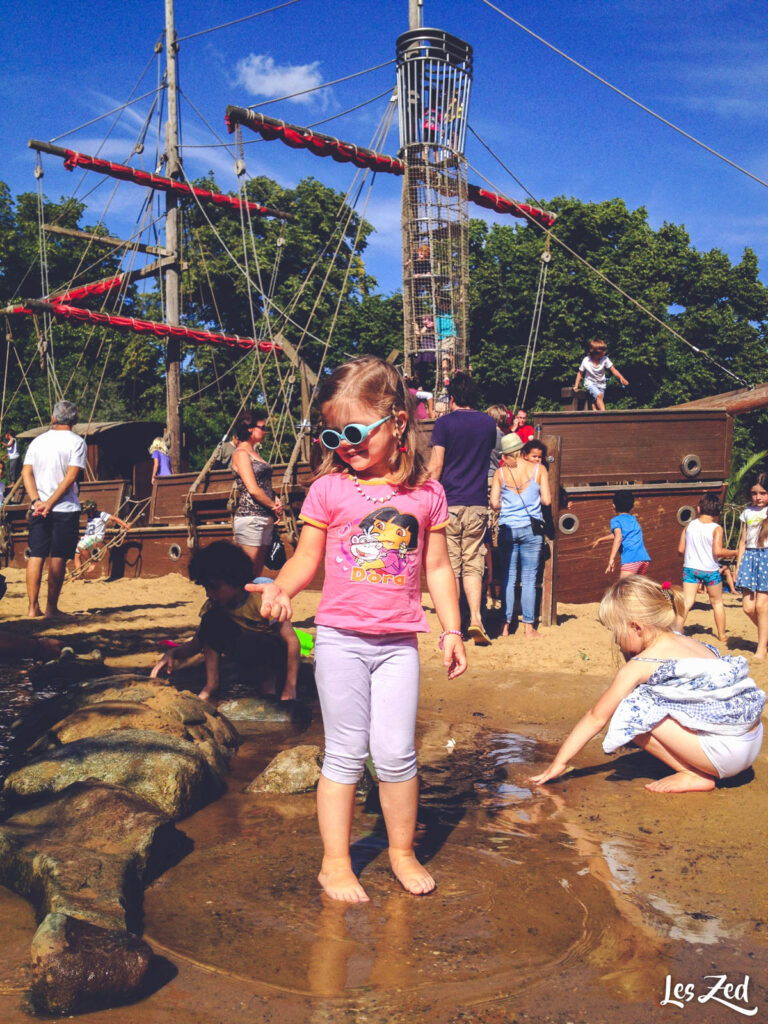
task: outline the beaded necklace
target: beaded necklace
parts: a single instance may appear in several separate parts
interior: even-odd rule
[[[399,487],[397,487],[384,497],[375,497],[365,493],[362,488],[356,474],[351,473],[350,476],[354,486],[360,495],[362,497],[367,501],[374,503],[384,504],[393,498],[399,492]]]

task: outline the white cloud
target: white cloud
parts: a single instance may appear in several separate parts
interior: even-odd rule
[[[277,65],[271,56],[260,54],[251,54],[237,63],[235,83],[243,86],[254,96],[273,98],[304,92],[321,84],[322,80],[318,62],[302,65]],[[312,93],[293,97],[290,102],[310,104],[317,96]]]

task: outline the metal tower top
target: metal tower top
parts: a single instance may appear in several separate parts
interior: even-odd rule
[[[397,76],[400,140],[401,148],[433,146],[457,154],[463,154],[472,74],[472,48],[468,43],[439,29],[419,28],[404,33],[397,38]]]

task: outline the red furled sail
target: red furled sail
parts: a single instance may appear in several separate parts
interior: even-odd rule
[[[54,316],[79,322],[86,322],[138,333],[151,334],[157,337],[172,337],[184,340],[194,344],[214,344],[247,351],[257,347],[262,352],[282,352],[282,347],[276,343],[237,336],[231,336],[203,330],[139,319],[134,317],[106,314],[68,305],[58,301],[45,302],[37,300],[29,300],[27,304],[2,311],[7,315],[29,315],[39,312],[49,313]]]
[[[120,164],[97,158],[58,146],[32,139],[28,143],[28,147],[63,158],[65,168],[69,170],[79,167],[160,191],[169,192],[185,197],[194,196],[202,202],[237,208],[246,208],[255,213],[282,219],[291,219],[291,215],[250,201],[242,202],[238,197],[217,193],[191,186],[173,179]]]
[[[269,141],[279,139],[291,148],[307,148],[316,156],[329,156],[339,163],[352,163],[358,167],[399,175],[404,174],[404,166],[401,160],[316,132],[312,129],[296,126],[241,107],[227,106],[225,118],[230,134],[238,123],[244,125]]]
[[[305,127],[296,126],[243,107],[228,106],[226,112],[226,123],[231,134],[239,123],[254,131],[267,141],[278,140],[293,148],[306,148],[316,156],[329,156],[337,162],[346,162],[378,172],[404,175],[404,162],[399,159],[348,143]],[[533,221],[546,228],[551,228],[556,218],[555,214],[524,203],[519,203],[473,185],[469,185],[468,197],[473,203],[498,212]]]

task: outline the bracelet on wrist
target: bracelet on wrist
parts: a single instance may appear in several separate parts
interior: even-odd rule
[[[462,638],[462,630],[444,630],[441,634],[438,642],[438,646],[441,651],[444,647],[444,641],[446,636],[452,635],[456,635]]]

